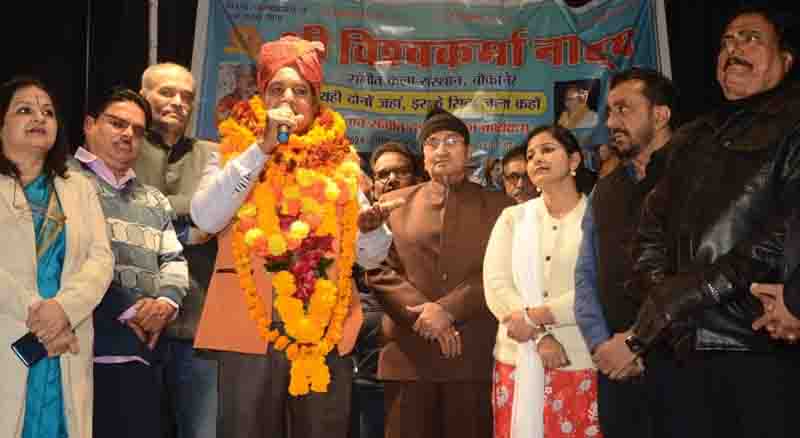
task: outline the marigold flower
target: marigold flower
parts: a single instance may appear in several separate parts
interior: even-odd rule
[[[252,228],[246,232],[244,237],[244,241],[247,246],[250,247],[255,246],[257,241],[265,239],[265,233],[261,229],[257,228]]]
[[[280,233],[276,233],[269,236],[268,241],[268,245],[269,253],[274,256],[278,256],[282,255],[286,252],[287,248],[287,242]]]
[[[296,290],[295,276],[291,272],[287,271],[281,271],[273,276],[272,281],[273,286],[277,294],[285,296],[291,296]]]
[[[295,238],[293,239],[301,240],[308,236],[310,229],[309,225],[301,220],[298,220],[293,222],[290,226],[289,232],[290,238]]]

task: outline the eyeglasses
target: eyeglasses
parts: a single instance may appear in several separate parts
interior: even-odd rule
[[[451,135],[443,138],[428,137],[423,143],[424,147],[434,148],[435,149],[443,145],[444,145],[448,148],[458,145],[464,145],[464,140],[461,136]]]
[[[305,98],[311,96],[311,89],[304,85],[300,85],[292,87],[287,87],[280,83],[276,83],[268,87],[267,92],[270,97],[277,98],[283,97],[287,89],[291,89],[294,96],[300,98]]]
[[[516,186],[520,181],[524,181],[528,177],[527,173],[523,172],[514,172],[503,175],[504,180]]]
[[[108,113],[102,113],[100,116],[105,118],[109,124],[114,130],[119,132],[123,132],[128,129],[129,126],[132,127],[133,136],[137,138],[143,138],[145,134],[145,128],[143,125],[135,124],[129,121],[113,115]]]
[[[401,168],[390,169],[386,169],[375,172],[375,181],[384,181],[389,180],[392,175],[394,175],[395,179],[401,179],[408,178],[412,176],[412,170],[407,167],[399,167]]]
[[[762,44],[764,40],[763,34],[759,31],[755,30],[740,30],[735,32],[729,33],[722,36],[720,46],[721,50],[727,50],[741,46],[746,46],[755,43]]]

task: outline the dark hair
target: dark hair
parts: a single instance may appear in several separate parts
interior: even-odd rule
[[[775,30],[780,50],[788,52],[793,56],[797,53],[792,41],[796,36],[796,29],[797,25],[795,16],[790,13],[772,8],[762,5],[745,5],[734,10],[727,18],[724,22],[723,31],[737,18],[743,15],[760,15],[770,22]]]
[[[595,174],[587,168],[583,160],[582,150],[576,138],[569,129],[563,127],[557,124],[548,124],[536,127],[530,131],[521,145],[527,150],[528,144],[532,138],[543,133],[548,133],[562,145],[569,156],[576,152],[580,155],[581,161],[576,171],[575,181],[578,192],[586,194],[590,193],[597,179]]]
[[[370,158],[370,169],[374,172],[375,165],[378,160],[384,153],[391,152],[397,153],[403,155],[410,163],[412,167],[413,177],[418,178],[420,173],[418,158],[413,154],[405,144],[395,141],[390,141],[380,145],[375,149],[373,151]]]
[[[527,144],[522,145],[518,145],[508,150],[505,154],[502,159],[502,163],[503,169],[510,162],[516,159],[526,160]]]
[[[149,131],[152,121],[152,112],[150,104],[139,94],[130,89],[119,87],[114,87],[111,92],[98,101],[90,115],[96,118],[100,116],[107,108],[115,103],[122,102],[131,102],[138,106],[144,112],[145,118],[145,129]]]
[[[47,153],[43,167],[43,172],[49,179],[56,176],[65,177],[67,169],[66,162],[69,155],[69,144],[59,111],[56,100],[49,88],[41,81],[33,77],[17,76],[0,85],[0,128],[5,122],[5,116],[9,109],[11,101],[15,93],[21,89],[29,87],[39,88],[49,96],[53,105],[57,127],[55,142],[52,147]],[[5,154],[2,147],[2,139],[0,139],[0,174],[20,179],[19,168]]]
[[[677,105],[678,94],[671,80],[658,71],[652,69],[636,67],[615,73],[611,79],[610,84],[610,89],[613,89],[622,83],[635,80],[640,81],[645,85],[641,93],[647,98],[651,105],[667,106],[671,112],[669,123],[670,128],[674,129],[678,126]]]

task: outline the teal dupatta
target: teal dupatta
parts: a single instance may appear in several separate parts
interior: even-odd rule
[[[30,210],[36,238],[37,262],[37,284],[39,293],[43,299],[53,298],[60,288],[60,279],[66,251],[66,239],[64,230],[65,218],[51,179],[41,175],[25,187],[24,191]],[[25,405],[25,413],[22,438],[68,438],[66,419],[64,413],[64,400],[62,388],[60,357],[48,357],[41,360],[29,369]]]

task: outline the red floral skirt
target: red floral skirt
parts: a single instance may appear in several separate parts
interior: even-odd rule
[[[544,438],[602,438],[598,420],[597,395],[597,376],[594,370],[567,371],[555,369],[545,371]],[[493,381],[492,402],[494,418],[494,438],[510,438],[511,421],[514,398],[514,374],[515,366],[505,364],[495,361]]]

